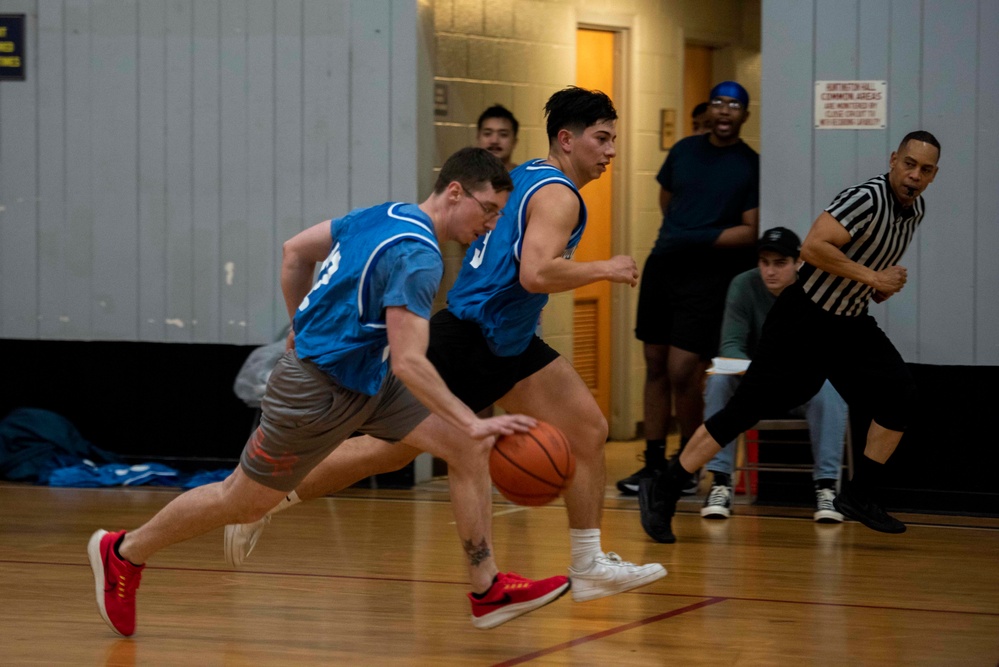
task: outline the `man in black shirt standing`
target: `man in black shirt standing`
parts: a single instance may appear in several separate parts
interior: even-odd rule
[[[725,407],[699,427],[684,451],[660,476],[642,481],[639,496],[643,529],[657,542],[674,543],[671,521],[681,490],[694,471],[711,459],[720,448],[772,410],[787,410],[809,399],[827,378],[848,403],[873,416],[863,456],[858,458],[853,480],[833,502],[839,512],[877,531],[903,533],[906,525],[886,513],[875,497],[884,473],[884,464],[894,451],[906,427],[915,387],[904,361],[868,311],[869,300],[879,303],[901,290],[907,279],[906,269],[898,264],[926,210],[921,195],[937,175],[940,144],[930,132],[918,131],[907,134],[890,158],[890,171],[841,192],[814,223],[803,244],[801,257],[805,262],[797,283],[784,290],[767,317],[757,353],[736,393]]]
[[[709,132],[685,138],[674,145],[657,176],[663,220],[655,246],[643,269],[639,295],[636,337],[643,342],[646,371],[644,394],[645,466],[616,485],[625,496],[637,494],[639,481],[664,468],[666,435],[669,431],[673,403],[683,446],[703,419],[703,381],[707,364],[717,351],[727,289],[731,278],[755,265],[758,230],[759,155],[740,138],[740,129],[749,116],[749,95],[740,84],[727,80],[713,87],[708,105],[711,123]]]

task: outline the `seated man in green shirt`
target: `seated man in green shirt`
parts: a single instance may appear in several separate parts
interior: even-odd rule
[[[723,358],[752,359],[768,312],[781,292],[796,281],[801,241],[795,233],[783,227],[775,227],[765,232],[758,244],[758,266],[734,277],[727,292],[719,354]],[[833,506],[836,482],[840,476],[847,411],[846,403],[827,379],[815,396],[792,412],[792,416],[804,416],[808,421],[814,461],[813,477],[816,495],[815,522],[842,523],[843,517]],[[701,511],[702,518],[725,519],[731,515],[733,489],[732,485],[735,451],[734,443],[729,443],[705,466],[714,476],[712,487]],[[705,420],[722,409],[735,392],[742,375],[715,373],[708,376],[705,393]]]

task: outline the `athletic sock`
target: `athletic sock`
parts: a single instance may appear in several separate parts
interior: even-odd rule
[[[571,567],[580,571],[588,569],[595,558],[603,553],[601,548],[600,529],[569,529],[572,561]]]
[[[495,575],[493,580],[489,587],[482,593],[473,593],[471,594],[474,599],[479,600],[483,599],[488,594],[494,584],[495,585],[497,583],[499,574]]]
[[[679,455],[670,460],[666,470],[667,486],[668,492],[673,492],[678,493],[689,484],[695,473],[686,471],[681,465]]]
[[[886,465],[873,460],[865,455],[862,455],[857,458],[854,474],[851,483],[854,489],[861,493],[868,495],[876,491],[881,488],[885,473]]]
[[[117,541],[113,544],[113,552],[116,557],[120,560],[126,562],[135,567],[141,567],[141,565],[132,562],[126,559],[121,555],[119,551],[119,547],[124,540],[125,534],[122,534]]]
[[[275,514],[301,502],[297,492],[294,490],[279,502],[280,503],[267,513],[269,515]]]
[[[646,440],[646,445],[644,458],[646,467],[657,469],[661,469],[665,467],[665,460],[666,438],[659,439],[650,439]]]

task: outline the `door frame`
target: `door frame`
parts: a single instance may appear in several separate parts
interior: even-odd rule
[[[629,212],[631,178],[635,158],[629,139],[636,135],[630,82],[635,15],[608,13],[593,10],[577,9],[575,28],[607,31],[615,33],[615,91],[606,91],[614,100],[624,132],[619,131],[617,145],[620,156],[615,159],[615,185],[612,197],[612,214],[611,249],[613,254],[631,254],[631,219]],[[632,298],[637,304],[637,290],[621,284],[612,284],[611,290],[611,402],[609,425],[611,439],[630,439],[634,437],[636,425],[632,383],[631,355],[633,335],[633,317]]]

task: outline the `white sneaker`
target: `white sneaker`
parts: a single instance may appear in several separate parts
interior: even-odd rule
[[[842,523],[844,520],[844,515],[835,509],[833,502],[836,496],[835,490],[828,488],[816,488],[816,510],[813,516],[814,522],[825,523]]]
[[[700,511],[701,517],[712,519],[728,519],[731,515],[733,491],[732,487],[722,484],[713,484],[703,506]]]
[[[581,571],[570,566],[569,571],[573,600],[579,602],[588,601],[623,592],[649,584],[666,576],[667,572],[663,566],[657,563],[638,565],[623,560],[614,552],[597,555],[588,569]]]
[[[271,520],[271,515],[266,515],[258,521],[247,524],[230,524],[225,526],[224,533],[224,551],[226,563],[233,568],[241,567],[245,559],[250,555],[264,528]]]

